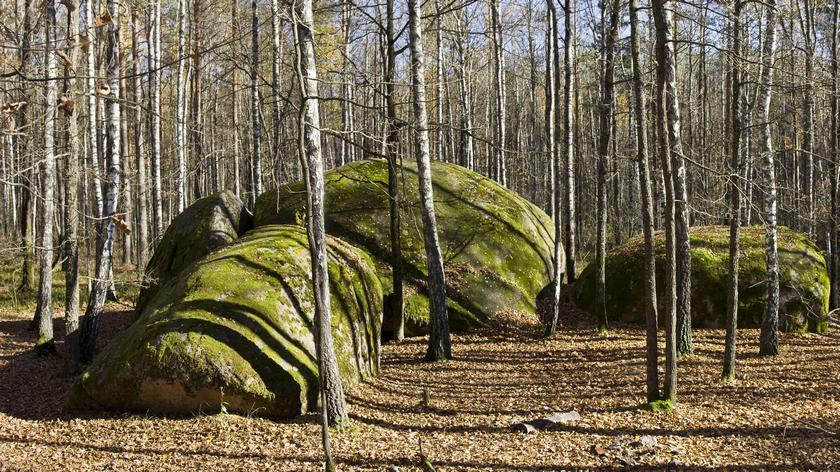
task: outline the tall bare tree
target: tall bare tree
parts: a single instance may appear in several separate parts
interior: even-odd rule
[[[262,193],[262,166],[260,152],[261,126],[260,117],[259,80],[259,21],[257,5],[257,0],[252,0],[251,5],[252,18],[251,31],[251,69],[250,73],[251,89],[252,144],[252,179],[251,206],[255,203],[257,196]]]
[[[44,156],[42,171],[42,182],[43,206],[41,242],[39,266],[40,270],[38,298],[36,313],[38,328],[38,337],[35,348],[40,352],[55,352],[53,334],[52,300],[53,236],[53,227],[55,211],[55,178],[56,166],[55,149],[56,141],[55,137],[57,106],[56,41],[56,9],[54,0],[46,0],[44,4],[44,44],[45,60],[44,79],[45,89]]]
[[[642,204],[642,226],[644,241],[645,278],[644,289],[646,329],[646,359],[647,401],[652,402],[660,399],[658,368],[658,334],[656,276],[656,259],[654,233],[653,204],[647,142],[647,117],[641,72],[638,9],[636,0],[629,0],[631,53],[633,73],[633,91],[637,154]]]
[[[426,359],[432,361],[448,359],[452,357],[448,315],[446,303],[446,290],[443,259],[437,232],[431,173],[428,117],[425,84],[425,55],[423,45],[423,32],[421,24],[421,13],[418,0],[408,0],[409,24],[409,46],[411,58],[412,101],[416,130],[416,158],[418,169],[419,188],[423,226],[424,243],[427,262],[428,276],[427,280],[430,304],[430,333]]]
[[[728,281],[728,289],[726,311],[726,334],[722,376],[723,380],[734,380],[735,375],[737,320],[739,301],[739,268],[740,248],[739,244],[741,216],[741,197],[739,179],[742,164],[741,135],[743,127],[743,111],[741,107],[741,72],[740,57],[742,53],[741,42],[741,26],[742,0],[735,0],[732,7],[730,70],[729,76],[730,84],[730,118],[731,128],[729,138],[730,154],[729,195],[730,201]]]
[[[556,134],[557,128],[557,97],[559,92],[558,81],[559,68],[558,37],[559,32],[557,14],[553,0],[547,0],[548,6],[547,13],[546,64],[546,125],[547,141],[546,146],[552,171],[551,204],[555,235],[552,256],[552,266],[551,293],[549,318],[546,320],[545,335],[550,337],[556,333],[559,318],[560,300],[563,274],[562,231],[562,215],[561,206],[562,198],[559,186],[561,171],[561,165]]]
[[[186,0],[178,0],[177,20],[178,24],[178,34],[176,92],[176,137],[177,171],[176,183],[177,213],[183,212],[187,204],[186,182],[187,178],[187,161],[186,111],[187,99],[186,95],[187,67],[186,21],[187,11]]]
[[[507,173],[505,161],[506,131],[506,105],[504,73],[503,29],[498,0],[490,0],[491,14],[491,29],[493,48],[494,82],[495,96],[494,125],[495,136],[492,166],[491,166],[493,177],[505,187],[507,183]]]
[[[161,7],[160,0],[152,0],[150,7],[149,47],[150,51],[149,76],[150,116],[150,158],[152,181],[152,194],[155,243],[163,236],[164,227],[163,218],[163,200],[162,191],[161,164],[162,131],[161,124]]]
[[[576,0],[567,0],[565,4],[565,19],[566,25],[564,43],[565,66],[564,71],[564,94],[563,101],[564,105],[563,126],[563,157],[565,161],[564,179],[565,183],[564,213],[563,218],[565,226],[566,276],[569,283],[575,282],[577,272],[576,261],[577,255],[576,226],[576,216],[575,145],[575,114],[573,97],[576,93],[575,75],[576,53]],[[556,238],[562,238],[558,232]],[[555,79],[559,81],[559,73]],[[554,54],[558,54],[556,47]],[[559,69],[559,62],[555,65]]]
[[[79,281],[79,203],[80,165],[82,158],[82,146],[78,123],[79,110],[75,106],[84,92],[81,81],[77,77],[82,66],[80,55],[81,46],[76,38],[81,38],[84,33],[80,28],[79,13],[76,2],[70,1],[64,3],[67,11],[67,47],[70,65],[66,80],[66,93],[62,98],[60,107],[67,118],[68,150],[65,185],[65,204],[66,208],[64,254],[67,259],[65,267],[65,362],[68,373],[73,374],[79,372],[79,306],[80,302]]]
[[[664,315],[666,332],[665,341],[665,377],[662,398],[667,401],[675,401],[677,392],[677,338],[676,334],[677,314],[677,262],[675,216],[675,183],[672,155],[675,151],[681,153],[677,143],[672,142],[675,136],[673,131],[679,127],[678,107],[675,102],[676,82],[676,61],[672,35],[673,15],[673,4],[671,0],[654,0],[651,4],[655,30],[655,53],[657,64],[656,105],[654,113],[657,122],[655,131],[658,138],[658,147],[663,173],[663,184],[666,196],[665,223],[666,248],[665,309]]]
[[[343,428],[348,421],[345,399],[332,340],[329,276],[324,224],[324,187],[323,162],[321,151],[320,119],[318,105],[318,82],[315,59],[312,4],[311,0],[304,0],[295,4],[296,42],[298,46],[298,71],[303,102],[300,115],[300,159],[307,172],[307,228],[311,258],[315,307],[319,377],[322,406],[322,431],[328,471],[332,468],[329,445],[327,426]]]
[[[102,315],[107,294],[112,284],[112,261],[116,222],[119,217],[117,210],[120,185],[120,131],[121,105],[119,100],[120,78],[119,62],[120,48],[120,0],[108,0],[106,4],[109,19],[106,31],[106,46],[107,82],[99,89],[106,99],[107,107],[106,134],[106,144],[105,153],[107,170],[102,220],[97,230],[102,233],[97,239],[97,256],[95,276],[88,299],[88,303],[81,330],[81,362],[90,362],[95,352],[97,341],[101,327]]]
[[[396,79],[396,65],[397,59],[396,48],[394,0],[386,0],[386,20],[385,43],[386,55],[384,76],[385,80],[386,122],[385,144],[388,163],[389,226],[389,232],[391,247],[390,259],[392,270],[392,295],[389,309],[395,323],[394,330],[394,339],[399,342],[403,340],[405,323],[403,287],[404,274],[400,234],[401,234],[400,195],[398,185],[398,173],[400,169],[398,161],[398,155],[400,146],[399,135],[400,123],[397,114]]]
[[[137,272],[142,274],[149,257],[148,195],[147,168],[145,149],[143,110],[143,86],[141,68],[140,39],[140,24],[136,9],[131,9],[131,16],[132,22],[131,39],[133,87],[134,139],[133,145],[135,157],[137,177],[137,206],[138,210],[137,221]]]
[[[776,0],[768,0],[765,5],[766,15],[764,25],[761,64],[761,71],[759,83],[757,120],[760,125],[759,129],[758,150],[761,156],[764,179],[764,191],[763,208],[765,228],[766,298],[760,337],[760,355],[776,355],[779,351],[778,316],[779,292],[779,267],[777,241],[777,193],[775,171],[775,163],[771,131],[770,112],[776,39]]]
[[[596,271],[596,301],[598,324],[599,331],[606,331],[607,327],[606,294],[606,282],[605,278],[607,209],[607,173],[610,166],[610,151],[613,144],[614,135],[614,90],[615,46],[617,41],[620,13],[619,0],[613,0],[609,12],[609,25],[605,39],[604,50],[605,50],[601,83],[601,100],[599,108],[600,133],[598,144],[597,212]]]

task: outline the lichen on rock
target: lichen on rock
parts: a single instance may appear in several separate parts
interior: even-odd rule
[[[807,236],[785,227],[778,227],[778,248],[780,268],[780,328],[787,331],[802,331],[823,332],[826,328],[826,316],[828,312],[829,280],[824,257]],[[720,328],[725,326],[726,300],[728,288],[728,227],[723,226],[691,227],[692,281],[692,323],[695,327]],[[644,278],[644,246],[643,237],[639,236],[608,252],[606,262],[606,295],[608,318],[638,324],[644,324],[643,282]],[[765,301],[765,263],[764,228],[759,225],[741,228],[740,246],[738,326],[746,328],[760,327]],[[581,274],[575,286],[575,299],[578,306],[589,312],[594,311],[595,293],[595,266],[591,263]],[[664,232],[656,232],[658,301],[662,310],[665,255]]]
[[[71,397],[71,406],[92,405],[106,409],[185,413],[226,411],[284,417],[295,416],[316,408],[318,387],[314,331],[310,254],[306,233],[301,227],[268,225],[252,230],[241,238],[184,269],[179,276],[167,281],[141,312],[138,320],[105,347],[83,374]],[[347,387],[377,373],[383,292],[368,254],[340,240],[328,237],[328,247],[333,337],[340,374]]]
[[[227,245],[252,228],[252,220],[242,201],[233,193],[228,190],[199,199],[174,218],[163,235],[146,267],[144,277],[145,283],[140,292],[135,308],[138,315],[155,295],[160,286],[176,276],[184,269],[211,252]]]
[[[431,165],[437,225],[445,266],[450,324],[454,331],[467,331],[481,325],[497,311],[507,310],[535,313],[536,294],[550,281],[552,247],[554,234],[552,221],[542,210],[495,182],[457,165],[435,161]],[[392,293],[389,222],[388,167],[384,160],[371,160],[351,163],[326,173],[326,231],[364,249],[374,258],[386,296]],[[406,277],[404,291],[407,336],[421,334],[428,328],[428,301],[425,282],[427,273],[423,239],[416,165],[405,161],[399,175],[402,222],[401,239]],[[304,183],[297,182],[259,196],[254,209],[254,225],[291,224],[300,221],[305,211],[306,196]],[[389,331],[393,322],[387,306],[383,330]]]

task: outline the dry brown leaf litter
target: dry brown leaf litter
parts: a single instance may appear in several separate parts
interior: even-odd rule
[[[643,331],[619,328],[602,337],[587,327],[566,328],[552,340],[535,338],[536,322],[519,323],[509,314],[482,334],[453,336],[454,360],[436,364],[421,363],[425,340],[416,339],[383,348],[381,377],[348,392],[353,423],[349,431],[331,436],[339,470],[386,470],[394,464],[404,471],[419,470],[417,440],[422,441],[424,454],[441,470],[550,470],[622,468],[629,464],[638,469],[664,468],[669,464],[693,470],[840,470],[840,373],[840,333],[833,331],[826,335],[784,335],[784,355],[771,359],[757,357],[757,330],[739,332],[739,381],[733,385],[719,382],[723,331],[695,331],[695,354],[679,363],[679,408],[671,414],[653,413],[640,407],[644,399]],[[200,415],[180,418],[145,415],[68,415],[61,408],[71,382],[63,373],[61,359],[37,357],[31,350],[34,334],[26,330],[29,313],[1,312],[0,317],[0,470],[320,470],[321,451],[318,422],[314,415],[283,422],[229,415]],[[555,430],[524,434],[511,431],[513,423],[571,409],[581,412],[581,421]],[[130,321],[128,312],[109,312],[103,338],[107,340]],[[424,388],[431,394],[431,405],[422,405]],[[64,332],[60,320],[55,332]]]

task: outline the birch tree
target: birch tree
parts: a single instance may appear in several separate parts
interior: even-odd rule
[[[262,184],[261,175],[262,175],[260,151],[261,128],[260,117],[260,108],[258,75],[259,65],[259,35],[258,31],[259,21],[257,6],[257,0],[252,0],[251,5],[252,16],[251,41],[251,67],[250,76],[252,132],[252,179],[251,206],[255,204],[257,196],[262,193]]]
[[[139,274],[143,273],[149,256],[148,196],[148,190],[143,119],[143,91],[141,67],[140,42],[140,31],[139,18],[135,8],[131,12],[132,24],[131,39],[133,87],[134,138],[133,144],[137,173],[137,205],[138,209],[137,224],[138,229],[137,234],[137,270]]]
[[[43,219],[39,265],[40,270],[38,298],[36,313],[38,329],[38,338],[36,342],[36,350],[41,353],[55,352],[53,333],[52,300],[53,234],[53,225],[55,210],[55,174],[56,170],[55,141],[57,101],[56,52],[56,9],[54,0],[46,0],[44,4],[44,43],[45,61],[44,78],[45,89],[44,156],[42,171]]]
[[[239,130],[240,126],[239,115],[238,88],[239,84],[238,77],[238,66],[237,59],[239,52],[238,48],[239,42],[239,21],[238,4],[239,0],[231,0],[231,27],[233,39],[231,43],[231,56],[232,60],[231,69],[231,74],[230,95],[232,104],[231,107],[231,117],[233,129],[231,131],[233,136],[232,151],[232,157],[234,188],[234,192],[237,197],[241,197],[241,177],[240,173],[241,165],[241,144]]]
[[[575,282],[577,273],[576,260],[577,256],[576,227],[575,162],[575,115],[573,98],[576,93],[574,72],[576,57],[576,0],[567,0],[565,4],[565,18],[566,24],[564,44],[565,67],[564,72],[564,90],[563,103],[565,103],[563,121],[563,156],[565,160],[565,168],[564,173],[565,187],[564,212],[563,219],[565,226],[566,277],[569,283]],[[559,71],[559,62],[554,65]],[[556,74],[555,80],[559,80],[559,74]],[[559,231],[556,237],[561,238]],[[558,54],[557,47],[554,54]],[[559,183],[559,178],[554,179]]]
[[[656,252],[654,236],[654,219],[647,137],[647,115],[641,73],[638,9],[636,0],[629,0],[630,24],[630,44],[633,75],[632,80],[636,134],[636,155],[639,172],[642,206],[642,226],[644,241],[645,278],[644,289],[646,332],[646,390],[648,403],[660,400],[658,365],[658,334],[656,276]]]
[[[119,217],[117,210],[120,182],[120,127],[121,107],[119,99],[119,88],[120,22],[119,17],[120,5],[118,0],[108,0],[106,4],[108,14],[110,18],[106,31],[106,47],[107,81],[100,89],[106,99],[107,109],[105,154],[107,167],[104,204],[101,224],[97,227],[101,234],[97,242],[97,256],[95,273],[81,330],[81,344],[80,355],[82,362],[90,362],[95,352],[97,339],[99,334],[106,296],[112,283],[112,259],[115,234],[115,220]]]
[[[730,117],[731,129],[729,137],[730,163],[729,186],[730,209],[729,236],[728,286],[726,310],[726,331],[722,378],[730,381],[735,379],[735,360],[737,325],[737,315],[739,303],[739,268],[740,248],[739,244],[741,215],[741,197],[739,179],[742,164],[741,135],[743,127],[743,111],[741,107],[741,75],[740,57],[742,53],[741,42],[741,20],[742,4],[741,0],[733,1],[731,29],[732,35],[730,59],[731,67],[729,76],[730,84]]]
[[[391,248],[390,259],[392,271],[392,295],[389,308],[395,324],[394,329],[394,338],[396,342],[403,341],[405,322],[403,287],[404,273],[402,257],[401,238],[400,194],[398,186],[398,174],[401,170],[398,161],[398,155],[400,146],[399,137],[400,122],[397,116],[396,75],[396,65],[397,59],[396,48],[394,0],[386,0],[386,29],[385,33],[386,51],[384,78],[385,82],[386,122],[385,145],[388,164],[389,227],[389,233]]]
[[[777,355],[779,351],[778,314],[779,306],[779,267],[777,241],[777,195],[774,152],[772,144],[771,125],[769,119],[772,89],[776,35],[776,0],[768,0],[765,7],[766,11],[759,83],[757,121],[759,125],[758,149],[762,162],[762,170],[764,177],[764,189],[763,208],[765,227],[766,298],[760,334],[760,355]]]
[[[66,205],[64,254],[67,259],[65,270],[65,363],[67,372],[72,375],[79,371],[79,275],[79,203],[80,163],[82,159],[81,140],[78,123],[78,110],[75,105],[84,93],[82,85],[77,76],[82,66],[80,58],[80,45],[78,39],[82,37],[83,32],[80,28],[78,5],[72,1],[64,2],[67,12],[67,49],[69,53],[70,70],[66,78],[66,95],[62,97],[61,104],[62,110],[67,118],[68,150],[65,185]]]
[[[425,59],[421,21],[422,14],[418,0],[408,0],[409,24],[409,47],[411,55],[411,77],[412,101],[415,123],[415,141],[424,241],[428,274],[427,278],[430,306],[430,332],[426,360],[433,361],[445,360],[452,357],[448,315],[446,303],[446,291],[443,261],[436,224],[431,173],[427,106],[425,86]]]
[[[602,332],[607,330],[605,263],[606,257],[607,196],[607,170],[611,167],[610,160],[610,149],[613,143],[614,125],[613,119],[615,54],[614,50],[618,35],[619,9],[618,0],[613,0],[609,14],[609,25],[605,40],[604,48],[605,52],[603,66],[601,100],[599,110],[600,120],[600,136],[598,142],[599,149],[598,156],[597,198],[596,273],[596,301],[598,324],[598,330]]]
[[[187,150],[186,133],[186,97],[187,63],[185,57],[187,53],[186,36],[186,0],[178,0],[177,20],[178,24],[178,34],[176,90],[176,142],[177,164],[176,189],[177,207],[177,213],[182,213],[186,207],[187,202],[186,187],[187,171],[186,154]]]
[[[555,235],[552,256],[552,269],[550,310],[545,329],[545,336],[552,336],[556,333],[559,316],[561,290],[562,286],[563,268],[561,193],[559,186],[561,171],[561,165],[556,134],[557,130],[557,97],[559,92],[558,81],[559,68],[558,37],[559,32],[556,8],[552,0],[548,0],[547,17],[548,27],[546,45],[546,117],[547,149],[553,176],[552,180],[554,184],[551,189],[552,212]],[[567,22],[567,30],[571,25]],[[567,2],[568,9],[571,2]]]
[[[665,362],[665,376],[662,400],[675,401],[677,390],[677,345],[676,337],[677,309],[677,280],[675,212],[675,190],[671,156],[673,131],[679,124],[671,94],[676,91],[675,61],[671,30],[673,22],[673,5],[670,0],[653,0],[651,5],[655,29],[655,53],[657,64],[656,104],[654,114],[656,121],[656,132],[663,175],[663,184],[666,196],[665,221],[666,251],[665,308],[664,316],[666,333]]]
[[[505,124],[506,112],[506,104],[504,74],[504,59],[502,27],[498,0],[490,0],[491,14],[491,29],[493,48],[493,53],[495,100],[494,120],[495,137],[492,167],[492,175],[502,186],[507,186],[507,174],[505,162],[505,143],[506,128]]]
[[[312,4],[311,0],[303,0],[295,4],[296,40],[298,47],[298,70],[301,94],[303,102],[300,117],[300,160],[306,171],[307,199],[307,230],[311,257],[317,340],[316,349],[318,357],[319,377],[322,407],[322,430],[327,468],[331,471],[332,465],[329,450],[327,425],[342,429],[348,421],[346,404],[332,339],[330,294],[327,252],[324,224],[324,182],[321,146],[320,119],[318,105],[318,82],[315,59]]]
[[[272,155],[273,164],[276,166],[276,175],[279,180],[284,178],[281,162],[282,121],[283,117],[282,108],[281,85],[283,80],[281,64],[283,52],[283,43],[282,38],[283,24],[278,0],[271,0],[272,40],[272,102],[273,124],[273,133],[274,149]]]
[[[161,58],[161,0],[152,0],[150,7],[149,47],[150,51],[149,77],[150,117],[150,158],[152,181],[152,192],[155,244],[162,238],[164,229],[163,218],[163,204],[161,170],[161,145],[162,139],[161,116],[161,82],[160,78]]]

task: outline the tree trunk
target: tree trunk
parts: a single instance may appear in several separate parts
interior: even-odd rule
[[[204,12],[201,0],[193,0],[192,43],[192,98],[190,102],[190,147],[192,154],[192,164],[195,169],[193,179],[194,199],[202,198],[206,191],[206,182],[209,166],[204,161],[205,157],[204,146],[203,91],[203,73],[202,69],[203,41],[202,27]]]
[[[93,217],[100,218],[103,206],[102,185],[100,175],[100,159],[98,115],[98,93],[96,84],[97,76],[96,52],[98,43],[94,21],[95,14],[93,0],[87,0],[86,4],[85,17],[88,44],[87,51],[87,68],[88,76],[87,80],[88,104],[88,125],[90,153],[90,165],[93,177],[94,205]],[[97,220],[96,225],[100,225]]]
[[[283,54],[283,44],[282,40],[283,28],[282,19],[278,0],[271,0],[272,14],[272,101],[274,149],[272,155],[272,163],[275,167],[275,174],[279,182],[285,181],[285,174],[283,173],[282,152],[282,122],[281,93],[282,75],[281,62]]]
[[[241,177],[240,173],[241,165],[241,143],[239,131],[240,126],[239,121],[238,82],[238,70],[239,66],[237,59],[239,51],[238,47],[239,43],[239,23],[238,4],[239,0],[231,0],[231,17],[232,35],[234,39],[231,43],[231,55],[233,62],[231,65],[231,100],[232,128],[233,139],[232,150],[234,178],[234,192],[237,197],[241,197]]]
[[[185,38],[186,32],[186,0],[178,0],[178,36],[176,90],[176,143],[177,165],[176,188],[177,211],[178,215],[183,212],[187,204],[186,186],[187,172],[186,154],[187,150],[186,133],[186,83],[187,77],[186,64],[187,47]]]
[[[668,128],[669,152],[672,163],[672,175],[674,190],[675,216],[675,249],[677,310],[676,331],[677,354],[681,355],[690,354],[692,350],[691,331],[691,258],[689,234],[689,216],[687,179],[681,134],[680,107],[677,93],[676,56],[674,42],[674,9],[676,5],[669,0],[665,0],[668,4],[663,8],[662,29],[664,45],[664,59],[668,62],[663,71],[666,75],[665,86],[666,101],[664,105],[666,109]]]
[[[660,399],[658,368],[658,332],[656,281],[656,260],[653,217],[653,203],[651,193],[651,181],[647,151],[647,119],[641,74],[641,65],[639,57],[639,38],[636,0],[630,0],[631,55],[633,71],[633,92],[636,132],[637,159],[639,171],[642,206],[642,221],[645,251],[645,278],[644,289],[646,332],[646,359],[647,401],[652,402]]]
[[[422,29],[420,21],[422,15],[418,0],[408,0],[409,18],[409,45],[411,53],[411,76],[414,118],[416,122],[416,157],[418,169],[419,188],[423,226],[424,243],[427,260],[430,327],[429,343],[425,359],[431,361],[437,361],[451,358],[451,344],[449,332],[449,323],[446,302],[446,290],[443,260],[437,232],[430,164],[430,152],[425,83],[425,56],[423,48]]]
[[[79,281],[79,199],[80,163],[82,159],[82,147],[78,127],[78,117],[81,107],[77,108],[68,102],[64,111],[68,119],[69,148],[65,181],[67,214],[65,222],[65,255],[67,259],[65,278],[65,365],[67,371],[71,376],[79,372]],[[69,98],[78,104],[84,91],[77,76],[82,67],[78,43],[69,46],[69,56],[73,71],[67,76],[67,87]],[[68,23],[67,38],[83,34],[79,22],[79,12],[66,3]]]
[[[565,63],[564,76],[564,91],[563,144],[563,156],[565,160],[564,178],[566,184],[563,214],[565,228],[566,274],[568,283],[575,282],[577,273],[576,262],[577,254],[575,234],[577,230],[576,217],[576,198],[574,132],[575,122],[574,101],[572,97],[576,95],[575,80],[576,46],[576,10],[576,2],[572,0],[567,0],[565,11],[565,18],[566,24],[564,46]],[[561,233],[557,232],[556,237],[561,239]],[[559,70],[559,61],[554,66]],[[559,72],[554,79],[559,81]],[[555,49],[555,56],[560,52]],[[558,156],[558,166],[560,157]],[[559,177],[557,181],[559,186]]]
[[[20,217],[19,216],[21,240],[23,251],[20,285],[17,290],[24,291],[34,290],[35,282],[34,248],[35,244],[34,229],[35,224],[34,220],[35,200],[32,196],[32,190],[35,184],[34,179],[35,173],[34,169],[22,173],[21,180]],[[33,23],[37,16],[37,5],[35,0],[26,0],[24,8],[22,47],[19,54],[21,70],[29,76],[34,75],[31,46],[35,30]],[[21,167],[30,166],[26,161],[31,161],[33,133],[28,131],[25,135],[17,138],[17,148]],[[34,103],[28,103],[21,115],[21,121],[17,129],[27,129],[32,120],[30,116],[35,108]],[[31,101],[28,97],[24,80],[21,78],[20,85],[23,92],[19,98],[24,101]]]
[[[739,262],[740,252],[739,241],[741,210],[741,195],[738,180],[742,163],[741,158],[741,131],[744,125],[741,104],[741,93],[740,56],[742,52],[741,43],[741,15],[742,5],[741,0],[735,0],[732,15],[732,38],[730,59],[731,63],[730,78],[731,83],[730,112],[730,121],[731,125],[729,150],[731,154],[729,183],[730,211],[729,232],[728,292],[726,308],[726,331],[722,378],[726,380],[734,380],[735,376],[737,318],[739,302]]]
[[[139,21],[136,10],[132,10],[132,73],[134,77],[133,89],[134,93],[134,149],[137,171],[138,232],[137,245],[137,272],[142,275],[148,260],[149,245],[148,222],[148,210],[146,160],[143,133],[144,129],[142,116],[143,112],[143,99],[140,48],[140,41],[139,36],[140,32]]]
[[[556,332],[559,316],[559,309],[563,275],[562,248],[562,228],[561,195],[559,187],[560,175],[560,161],[556,137],[557,127],[556,107],[557,105],[558,85],[557,75],[559,71],[557,46],[558,47],[557,37],[559,32],[556,8],[552,0],[547,0],[548,5],[547,14],[546,67],[546,118],[547,150],[552,174],[551,199],[551,204],[555,235],[552,256],[551,298],[548,317],[546,321],[545,336],[553,336]]]
[[[252,21],[251,38],[252,42],[251,73],[251,98],[252,130],[252,160],[253,164],[252,173],[252,180],[251,207],[255,204],[257,198],[262,192],[262,174],[260,152],[260,138],[261,134],[260,113],[259,88],[258,79],[259,57],[259,48],[257,0],[252,0]]]
[[[150,139],[153,198],[154,230],[155,238],[153,247],[156,247],[158,241],[162,238],[164,229],[163,218],[163,207],[161,169],[161,157],[162,135],[160,112],[161,114],[161,75],[160,71],[161,63],[161,9],[160,0],[153,0],[151,15],[150,42],[151,58],[149,79],[150,109]]]
[[[603,65],[600,110],[600,131],[598,157],[597,200],[596,218],[597,222],[596,263],[596,307],[599,333],[607,330],[606,291],[605,268],[606,254],[607,206],[607,171],[610,166],[610,149],[613,143],[614,124],[613,119],[615,54],[614,50],[618,35],[619,7],[618,0],[613,0],[610,15],[610,23],[605,39],[605,53]]]
[[[101,319],[108,290],[112,283],[112,259],[115,228],[120,181],[120,122],[121,108],[119,100],[119,49],[120,39],[119,16],[120,6],[117,0],[109,0],[106,5],[112,20],[107,27],[107,75],[109,92],[107,96],[106,150],[107,177],[103,218],[98,230],[102,233],[97,242],[97,258],[95,276],[90,293],[81,335],[81,361],[87,363],[91,361],[95,352],[96,344],[101,325]]]
[[[446,152],[444,132],[444,109],[446,105],[445,92],[445,86],[444,88],[446,74],[444,66],[443,51],[443,23],[444,17],[440,0],[435,0],[436,24],[436,40],[435,63],[436,76],[435,79],[436,101],[436,158],[441,161],[446,162]]]
[[[389,170],[388,181],[389,208],[392,278],[391,316],[395,323],[394,330],[394,339],[398,342],[404,339],[404,302],[403,287],[404,271],[403,267],[400,236],[401,232],[400,205],[398,182],[398,172],[401,170],[397,161],[399,150],[399,123],[397,115],[396,78],[396,63],[394,19],[394,0],[386,0],[386,49],[387,55],[385,63],[385,92],[387,120],[386,149]]]
[[[299,77],[303,102],[300,117],[300,153],[301,163],[307,170],[307,227],[311,259],[317,333],[317,349],[324,428],[324,443],[329,468],[330,464],[326,424],[342,429],[348,421],[346,404],[332,339],[329,276],[324,224],[324,180],[321,150],[320,122],[318,100],[318,86],[312,25],[313,17],[311,0],[303,0],[296,4],[298,57]]]
[[[458,77],[462,111],[461,116],[461,127],[462,165],[470,170],[475,170],[475,146],[472,132],[473,128],[472,113],[472,92],[469,81],[471,76],[470,59],[467,43],[469,36],[467,31],[469,27],[469,19],[465,10],[458,20],[457,25],[458,40],[455,48],[459,60]]]
[[[53,334],[52,297],[53,239],[53,222],[55,214],[55,202],[54,193],[56,168],[55,147],[57,88],[55,43],[56,39],[56,12],[54,0],[46,0],[44,4],[45,12],[45,31],[44,40],[45,62],[45,111],[44,134],[44,158],[42,171],[43,221],[41,240],[39,288],[36,315],[38,330],[38,337],[35,348],[40,352],[55,352]]]
[[[499,10],[499,0],[490,0],[491,12],[491,28],[493,47],[495,101],[495,112],[494,119],[495,137],[493,157],[496,180],[503,186],[507,186],[507,174],[505,161],[506,129],[505,123],[506,113],[506,104],[504,74],[504,59],[502,26]]]
[[[840,239],[838,235],[838,223],[840,216],[838,209],[838,195],[840,180],[840,166],[837,162],[840,136],[840,106],[838,89],[840,85],[838,77],[838,19],[840,15],[840,2],[833,0],[832,23],[831,60],[830,64],[831,70],[831,135],[829,139],[830,147],[830,155],[835,161],[832,167],[832,175],[829,184],[831,188],[831,211],[829,219],[831,246],[832,251],[829,260],[830,282],[830,310],[837,309],[840,305],[840,281],[838,281],[838,259]]]
[[[760,334],[760,355],[775,355],[779,353],[778,313],[779,295],[779,270],[776,220],[777,214],[775,166],[769,117],[772,89],[774,52],[776,39],[776,0],[768,0],[766,4],[766,13],[759,85],[758,106],[758,115],[757,120],[760,124],[758,146],[758,151],[761,156],[765,187],[763,205],[765,228],[766,299]]]
[[[805,162],[805,170],[804,187],[806,203],[805,224],[806,231],[811,238],[815,237],[815,209],[814,148],[814,66],[815,43],[813,20],[813,7],[810,0],[802,0],[795,3],[804,42],[804,79],[802,111],[803,119],[803,150],[802,154]]]
[[[678,123],[672,113],[673,109],[667,103],[672,99],[667,96],[668,92],[672,93],[676,90],[675,61],[671,32],[673,4],[668,0],[654,0],[651,6],[655,25],[657,72],[656,104],[655,113],[659,152],[661,160],[666,200],[665,216],[666,252],[665,313],[666,344],[665,353],[665,379],[662,400],[675,402],[677,390],[677,360],[676,337],[677,305],[677,276],[675,234],[675,193],[671,154],[674,145],[671,141],[671,131]]]

